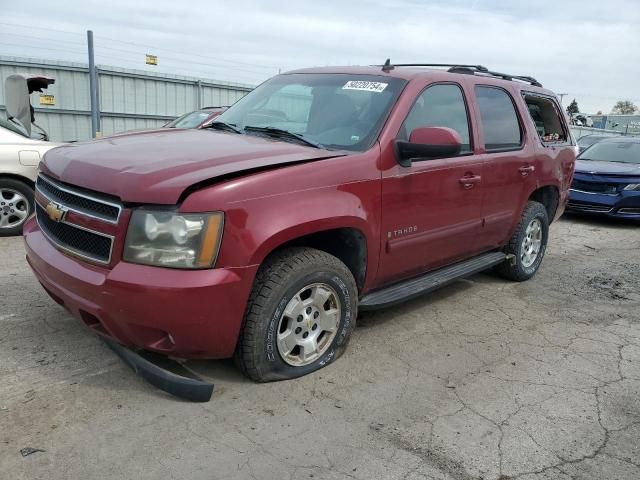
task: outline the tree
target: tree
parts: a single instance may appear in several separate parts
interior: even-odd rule
[[[568,106],[566,110],[569,116],[571,117],[571,115],[576,114],[580,112],[576,99],[574,98],[573,100]]]
[[[619,100],[614,106],[611,112],[612,114],[616,114],[627,115],[633,114],[638,111],[638,107],[630,100]]]
[[[603,112],[600,110],[598,110],[596,114],[597,115],[603,115]]]

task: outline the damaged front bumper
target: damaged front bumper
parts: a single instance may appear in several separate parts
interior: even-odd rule
[[[212,396],[214,385],[203,380],[180,364],[166,357],[148,352],[138,353],[106,337],[102,337],[106,344],[141,377],[154,386],[170,394],[183,399],[195,402],[208,402]]]

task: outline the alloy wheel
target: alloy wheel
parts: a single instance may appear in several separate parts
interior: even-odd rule
[[[29,214],[29,201],[23,194],[16,190],[9,188],[0,188],[0,228],[5,229],[17,227],[23,223],[27,218]]]
[[[531,267],[535,262],[540,252],[542,244],[542,223],[538,218],[534,218],[526,228],[525,233],[521,246],[521,251],[520,256],[522,265],[526,268]]]
[[[304,366],[312,363],[325,353],[331,344],[338,330],[342,310],[339,297],[335,290],[329,285],[325,283],[314,283],[299,290],[288,303],[278,323],[277,345],[280,356],[288,364],[294,366]]]

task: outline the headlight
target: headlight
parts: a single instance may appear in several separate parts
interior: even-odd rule
[[[180,214],[172,212],[144,209],[138,209],[133,212],[129,225],[126,239],[123,258],[127,262],[165,267],[190,269],[209,268],[213,265],[219,249],[222,236],[224,220],[223,214],[219,212],[202,214]]]
[[[624,190],[629,191],[640,191],[640,184],[629,184],[625,186]]]

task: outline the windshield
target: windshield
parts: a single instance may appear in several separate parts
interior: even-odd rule
[[[173,128],[196,128],[204,121],[210,116],[210,112],[202,111],[195,111],[183,115],[180,117],[167,124],[166,127]]]
[[[216,119],[242,129],[249,127],[265,127],[284,130],[297,134],[314,143],[329,148],[364,151],[373,144],[391,108],[405,84],[406,80],[374,75],[330,74],[285,74],[273,78],[257,87]],[[262,134],[257,131],[249,129],[247,134]]]
[[[586,147],[598,142],[608,137],[590,136],[585,136],[578,139],[577,143],[579,146]]]
[[[579,158],[582,160],[605,161],[625,163],[640,164],[640,142],[603,142],[595,144],[586,150]]]

